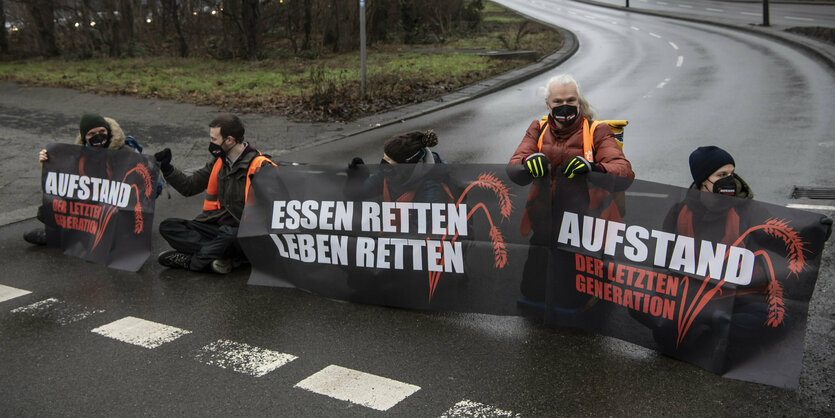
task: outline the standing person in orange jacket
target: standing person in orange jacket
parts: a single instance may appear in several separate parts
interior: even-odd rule
[[[202,192],[206,193],[202,213],[193,220],[170,218],[163,221],[159,226],[160,233],[174,249],[161,253],[157,259],[160,264],[167,267],[201,271],[210,266],[213,271],[219,274],[229,273],[233,267],[246,260],[237,240],[237,232],[242,216],[251,175],[260,167],[275,164],[244,140],[245,127],[236,115],[221,115],[210,122],[210,138],[209,150],[213,158],[203,167],[189,176],[171,165],[171,151],[167,148],[155,154],[166,181],[184,196],[191,196]]]
[[[553,194],[556,173],[572,178],[594,171],[630,178],[634,178],[634,173],[611,129],[606,123],[595,124],[595,115],[589,103],[581,93],[577,82],[570,74],[561,74],[551,78],[547,83],[545,102],[548,114],[544,124],[537,120],[532,121],[507,166],[507,174],[516,184],[525,185],[544,177],[550,172],[550,186]],[[530,224],[522,229],[525,235],[532,230],[531,244],[520,287],[527,303],[537,305],[545,302],[548,272],[547,264],[541,262],[549,247],[550,219],[552,208],[535,203],[543,200],[536,197],[542,190],[541,184],[533,184],[526,212]],[[557,300],[558,305],[574,308],[585,303],[586,297],[575,298],[573,289],[558,288],[555,292]],[[587,193],[586,188],[578,188],[577,193]],[[588,144],[584,143],[584,136],[589,138]],[[589,201],[587,195],[581,200]]]
[[[546,87],[547,94],[544,102],[548,110],[547,127],[541,125],[539,120],[534,120],[529,126],[520,144],[509,161],[508,173],[514,181],[520,184],[529,184],[533,178],[542,177],[549,171],[548,166],[561,169],[555,171],[551,169],[551,177],[555,176],[557,171],[570,178],[592,171],[608,173],[622,177],[635,178],[632,168],[618,144],[610,127],[604,123],[597,126],[593,132],[592,155],[584,155],[583,131],[584,125],[594,123],[595,115],[589,103],[583,96],[575,79],[570,74],[561,74],[551,78]]]

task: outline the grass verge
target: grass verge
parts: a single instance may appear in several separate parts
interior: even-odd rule
[[[323,54],[315,59],[296,57],[249,62],[191,58],[185,59],[154,57],[73,61],[59,59],[0,62],[0,79],[29,85],[65,87],[91,93],[129,95],[145,98],[156,98],[203,105],[215,105],[232,112],[256,112],[286,115],[301,121],[343,121],[438,97],[484,79],[530,64],[527,60],[500,60],[458,51],[464,49],[496,50],[501,49],[534,50],[540,58],[562,47],[562,39],[557,31],[525,19],[492,3],[486,3],[481,28],[466,34],[457,34],[441,43],[426,45],[381,44],[369,47],[367,56],[366,96],[360,94],[361,77],[359,53]]]

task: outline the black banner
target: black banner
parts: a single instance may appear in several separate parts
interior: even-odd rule
[[[238,238],[253,267],[249,284],[295,287],[331,298],[381,305],[440,311],[538,315],[551,324],[582,327],[657,350],[728,377],[790,388],[797,388],[808,304],[816,281],[825,232],[819,215],[757,202],[595,173],[573,181],[558,177],[556,185],[542,179],[528,186],[517,186],[505,174],[505,165],[382,166],[348,169],[329,166],[293,166],[261,169],[254,177]]]
[[[66,144],[50,144],[47,148],[49,159],[43,164],[42,179],[44,194],[41,214],[46,227],[48,244],[63,248],[64,253],[121,270],[138,271],[150,254],[151,238],[156,187],[159,180],[159,170],[146,157],[131,150],[121,150],[117,151]]]
[[[298,287],[327,297],[365,303],[409,308],[503,314],[515,314],[521,276],[529,251],[528,238],[521,235],[519,227],[526,203],[527,189],[515,185],[506,178],[503,166],[457,166],[437,165],[412,192],[403,193],[380,176],[346,176],[346,168],[329,166],[264,167],[254,176],[250,196],[239,232],[240,242],[252,265],[250,284]],[[410,166],[390,167],[389,179],[409,175]],[[547,247],[543,246],[537,250],[543,263],[547,263]],[[376,173],[378,167],[372,166],[369,171]]]
[[[550,323],[582,327],[654,349],[731,378],[796,389],[799,383],[808,305],[814,289],[826,232],[821,215],[739,198],[594,173],[583,180],[556,179],[552,220],[554,224],[551,255],[552,276],[549,282],[546,320]]]

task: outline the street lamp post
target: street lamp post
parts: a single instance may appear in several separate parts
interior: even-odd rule
[[[769,9],[769,0],[763,0],[763,26],[770,26]]]
[[[365,0],[359,0],[360,22],[360,32],[361,54],[361,96],[365,98],[366,90],[366,30],[365,15]]]

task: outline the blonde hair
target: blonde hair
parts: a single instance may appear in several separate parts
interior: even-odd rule
[[[591,120],[596,120],[596,114],[587,100],[583,95],[578,82],[574,78],[571,74],[563,73],[551,77],[544,88],[544,96],[547,105],[551,85],[555,84],[564,85],[572,84],[576,87],[578,94],[578,100],[580,111],[584,118]]]

